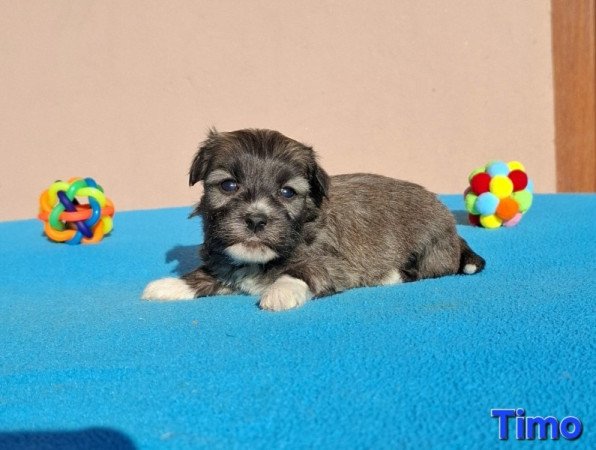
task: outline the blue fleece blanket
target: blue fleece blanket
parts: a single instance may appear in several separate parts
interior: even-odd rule
[[[116,213],[114,233],[98,245],[73,247],[49,242],[41,235],[41,224],[36,220],[0,223],[0,449],[26,449],[371,448],[518,448],[522,446],[596,448],[596,401],[596,195],[540,195],[520,224],[513,229],[486,230],[467,226],[460,196],[441,197],[457,216],[461,235],[488,261],[486,271],[476,276],[454,276],[394,286],[359,289],[308,303],[300,309],[275,314],[257,309],[255,296],[230,296],[171,303],[141,302],[138,297],[146,282],[159,277],[180,274],[195,267],[201,235],[199,219],[187,220],[188,208]],[[578,417],[584,433],[574,441],[551,440],[552,425],[545,441],[517,442],[515,417],[507,420],[508,441],[499,441],[499,417],[491,417],[491,409],[512,409],[523,408],[520,424],[529,416]],[[568,435],[576,425],[566,423]]]

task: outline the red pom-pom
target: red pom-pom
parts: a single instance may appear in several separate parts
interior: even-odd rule
[[[491,179],[490,175],[486,172],[482,172],[477,174],[471,179],[470,184],[473,191],[476,195],[479,195],[486,192],[489,192],[489,187]]]
[[[513,191],[519,191],[525,189],[528,183],[528,178],[526,173],[520,170],[515,170],[510,172],[508,176],[511,180],[513,184]]]
[[[480,226],[480,215],[468,214],[468,218],[471,225],[476,226]]]

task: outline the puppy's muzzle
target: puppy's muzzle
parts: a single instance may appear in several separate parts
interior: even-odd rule
[[[265,227],[267,223],[267,216],[260,214],[247,214],[245,221],[248,229],[255,234],[262,231]]]

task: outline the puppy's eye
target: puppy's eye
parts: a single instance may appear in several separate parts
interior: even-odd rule
[[[239,187],[238,183],[235,180],[229,179],[220,183],[220,186],[223,191],[231,193],[237,191]]]
[[[296,194],[295,190],[292,188],[288,186],[285,186],[281,188],[280,193],[281,196],[287,199],[289,199],[295,196]]]

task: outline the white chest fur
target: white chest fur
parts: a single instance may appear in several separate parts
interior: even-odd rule
[[[261,295],[272,283],[270,278],[262,274],[261,266],[255,264],[243,266],[238,268],[231,273],[228,282],[229,286],[244,293],[251,295]]]

